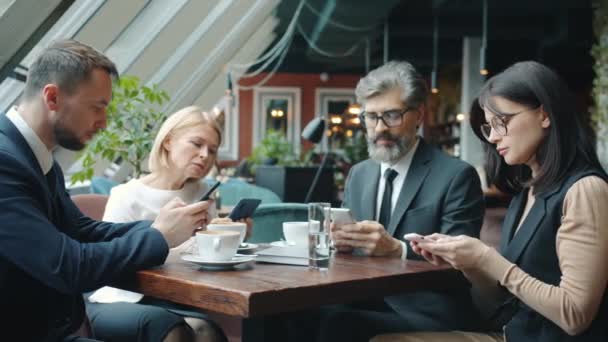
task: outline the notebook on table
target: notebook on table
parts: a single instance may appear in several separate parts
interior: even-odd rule
[[[272,263],[293,265],[308,266],[308,247],[299,247],[293,246],[279,247],[273,246],[256,252],[257,256],[255,260],[258,262]]]

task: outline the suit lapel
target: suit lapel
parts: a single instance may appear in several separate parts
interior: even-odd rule
[[[369,163],[365,172],[365,176],[361,178],[364,180],[371,180],[369,181],[364,181],[361,195],[363,200],[361,210],[363,220],[364,219],[374,220],[376,212],[376,201],[379,181],[380,175],[380,164],[373,162],[375,163]],[[365,201],[371,201],[366,205]]]
[[[14,144],[16,156],[18,159],[25,158],[25,163],[32,168],[47,193],[49,200],[47,204],[47,210],[50,214],[53,211],[51,206],[54,199],[54,195],[37,159],[26,140],[13,123],[4,114],[0,116],[0,129]],[[56,168],[55,164],[52,168]]]
[[[541,225],[542,221],[546,214],[547,208],[547,201],[563,187],[565,183],[562,183],[543,193],[536,196],[535,202],[527,215],[518,231],[516,232],[518,222],[525,205],[525,199],[529,196],[527,191],[520,194],[515,207],[517,211],[515,216],[510,218],[508,223],[505,219],[505,224],[504,228],[510,228],[506,237],[503,233],[503,240],[509,243],[501,249],[504,256],[513,263],[516,263]]]
[[[388,233],[392,236],[395,232],[400,221],[410,205],[413,199],[418,192],[426,177],[430,169],[428,163],[431,159],[431,152],[430,147],[426,145],[422,139],[420,140],[417,151],[416,151],[400,192],[398,199],[392,214],[388,229]]]
[[[18,150],[14,152],[27,159],[27,164],[34,168],[38,173],[40,177],[44,177],[42,170],[38,161],[34,153],[31,149],[29,145],[23,136],[12,122],[4,115],[0,115],[0,130],[14,143],[14,147]]]
[[[513,263],[516,263],[519,258],[526,248],[532,239],[546,213],[546,202],[544,198],[538,197],[523,222],[519,230],[515,234],[513,238],[506,248],[504,256]]]
[[[510,242],[517,227],[518,219],[520,218],[525,207],[525,200],[527,197],[527,191],[523,191],[514,198],[507,211],[508,214],[506,216],[503,223],[501,233],[501,239],[500,250],[504,255],[506,249]]]

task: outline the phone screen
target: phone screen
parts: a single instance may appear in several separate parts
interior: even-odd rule
[[[240,200],[238,204],[234,207],[229,216],[230,219],[234,221],[239,220],[245,218],[251,217],[261,202],[261,200],[257,199],[249,199],[245,198]]]

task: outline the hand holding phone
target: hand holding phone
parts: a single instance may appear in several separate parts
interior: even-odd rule
[[[240,200],[236,206],[234,207],[228,217],[233,221],[237,221],[246,218],[251,217],[261,202],[261,199],[249,199],[245,198]]]
[[[219,187],[221,183],[220,181],[217,181],[201,198],[200,201],[206,201],[210,199],[210,197],[213,193]]]
[[[406,240],[412,242],[423,242],[430,241],[432,240],[424,239],[426,238],[422,235],[415,233],[408,233],[410,234],[406,234],[402,237]]]
[[[349,208],[331,208],[331,219],[335,224],[339,226],[348,224],[352,224],[356,223],[355,219],[353,218]]]

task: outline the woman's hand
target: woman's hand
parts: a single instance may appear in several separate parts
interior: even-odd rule
[[[437,266],[444,265],[450,265],[445,260],[438,256],[434,255],[428,251],[423,249],[419,245],[419,243],[415,241],[411,241],[410,244],[411,249],[417,254],[423,257],[430,263]],[[431,236],[425,236],[424,238],[430,241],[434,241],[444,235],[440,234],[435,234]]]
[[[246,233],[245,240],[247,240],[250,238],[252,231],[253,223],[253,219],[250,217],[242,219],[241,219],[237,222],[241,222],[246,224],[247,225],[247,229]]]
[[[428,253],[435,258],[439,257],[456,269],[461,270],[478,268],[479,262],[490,247],[486,245],[478,239],[464,235],[456,236],[450,236],[439,234],[434,234],[427,237],[430,241],[417,243],[417,247],[425,258],[431,262],[423,253]]]
[[[423,249],[419,246],[418,242],[412,241],[410,244],[411,249],[417,254],[422,256],[423,257],[430,263],[434,265],[440,266],[441,265],[449,265],[449,263],[445,261],[445,260],[438,256],[434,255],[428,251]]]

